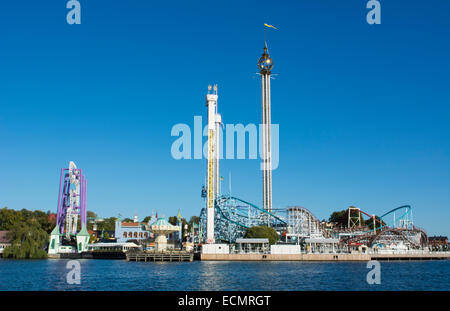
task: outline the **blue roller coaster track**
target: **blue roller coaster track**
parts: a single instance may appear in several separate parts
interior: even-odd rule
[[[247,228],[255,226],[266,225],[276,228],[282,228],[286,226],[286,222],[276,214],[272,213],[244,200],[230,196],[224,195],[219,197],[215,201],[215,240],[232,243],[238,238],[243,237]],[[200,227],[201,233],[206,233],[206,208],[203,208],[200,215]]]

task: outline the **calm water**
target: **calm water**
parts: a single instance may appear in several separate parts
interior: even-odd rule
[[[367,272],[366,263],[335,263],[285,262],[204,262],[160,263],[128,262],[121,260],[79,260],[81,264],[81,285],[70,285],[66,283],[66,264],[68,260],[0,260],[0,290],[347,290],[450,290],[450,261],[381,262],[381,285],[368,285],[366,281]]]

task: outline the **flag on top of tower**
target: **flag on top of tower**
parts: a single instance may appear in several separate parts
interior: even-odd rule
[[[277,28],[272,25],[270,25],[266,23],[264,23],[264,27],[265,26],[269,28],[273,28],[277,30],[279,30]]]

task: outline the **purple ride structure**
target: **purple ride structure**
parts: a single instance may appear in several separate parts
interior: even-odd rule
[[[86,207],[87,201],[87,180],[83,174],[82,169],[77,168],[74,162],[70,161],[69,168],[62,168],[61,170],[59,191],[57,213],[56,225],[50,236],[49,254],[72,253],[80,253],[87,250],[89,239],[89,235],[87,231],[87,211]]]

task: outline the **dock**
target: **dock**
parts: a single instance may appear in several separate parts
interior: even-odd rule
[[[446,260],[450,259],[450,252],[430,252],[428,253],[405,254],[372,254],[371,256],[371,260],[384,261],[396,261],[403,260],[401,261],[408,260],[406,261],[417,260]]]
[[[131,252],[127,253],[126,258],[127,261],[132,261],[139,262],[137,261],[150,262],[180,262],[187,261],[192,262],[194,259],[194,255],[192,252],[180,251],[167,251],[163,252]]]
[[[450,252],[425,252],[421,253],[387,254],[348,254],[344,253],[300,254],[200,254],[200,260],[205,261],[336,261],[368,261],[372,260],[383,261],[399,261],[446,260],[450,260]]]

